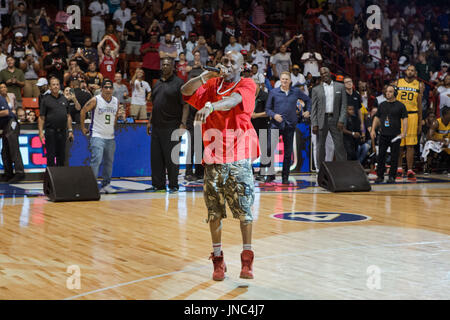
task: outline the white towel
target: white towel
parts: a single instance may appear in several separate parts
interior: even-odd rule
[[[430,151],[431,150],[437,153],[439,153],[443,151],[443,142],[438,142],[430,140],[425,143],[422,153],[422,158],[426,161],[428,155]]]

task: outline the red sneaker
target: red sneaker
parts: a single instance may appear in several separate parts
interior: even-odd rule
[[[408,182],[409,181],[417,181],[416,176],[413,170],[408,170],[407,175]]]
[[[242,267],[240,275],[240,278],[248,279],[252,279],[254,278],[253,273],[253,265],[254,255],[253,251],[249,250],[244,250],[241,254],[241,261]]]
[[[403,170],[402,168],[398,168],[397,171],[396,180],[399,181],[399,180],[403,180]]]
[[[221,255],[219,256],[214,256],[214,253],[211,253],[211,256],[208,258],[213,260],[214,271],[213,274],[213,280],[218,281],[223,281],[225,277],[225,273],[227,270],[226,265],[224,261],[223,251],[221,251]]]

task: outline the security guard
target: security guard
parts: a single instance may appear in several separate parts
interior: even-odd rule
[[[1,152],[4,169],[3,179],[8,181],[8,183],[14,183],[24,179],[24,167],[21,155],[19,149],[19,143],[18,139],[20,131],[20,128],[16,117],[10,108],[5,98],[0,95],[0,128],[2,131],[2,152]],[[1,83],[0,87],[6,87],[6,83]],[[13,172],[15,169],[15,176]]]
[[[60,80],[54,77],[50,79],[50,89],[51,93],[44,96],[43,100],[40,106],[40,114],[38,123],[39,133],[39,138],[43,144],[45,139],[45,146],[47,153],[47,166],[64,166],[65,162],[65,155],[67,135],[68,130],[68,138],[72,143],[73,139],[72,120],[69,111],[69,104],[67,100],[60,90]],[[44,126],[45,128],[45,136],[44,133]]]

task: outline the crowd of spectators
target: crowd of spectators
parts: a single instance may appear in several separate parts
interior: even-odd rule
[[[114,81],[115,95],[121,103],[121,121],[130,122],[148,118],[142,110],[130,113],[130,107],[138,99],[141,106],[150,101],[151,89],[160,76],[160,59],[168,56],[175,60],[177,76],[186,81],[202,72],[202,65],[215,66],[227,50],[235,50],[242,53],[246,62],[243,70],[266,92],[279,85],[279,75],[285,71],[291,72],[292,85],[300,87],[307,95],[320,80],[319,67],[328,66],[337,81],[343,81],[343,76],[350,76],[362,101],[364,121],[370,121],[372,110],[383,98],[383,87],[402,76],[408,64],[416,65],[417,77],[426,84],[423,102],[424,120],[430,111],[439,116],[439,109],[448,104],[449,84],[444,82],[450,61],[449,22],[449,6],[447,1],[434,0],[430,1],[344,0],[302,0],[292,1],[270,0],[132,0],[58,1],[56,6],[43,7],[39,1],[4,0],[0,4],[0,81],[6,84],[9,104],[23,122],[36,117],[36,110],[31,110],[22,104],[24,98],[39,98],[48,88],[41,82],[53,76],[60,80],[62,91],[66,87],[73,89],[65,95],[72,103],[72,119],[77,122],[78,104],[82,107],[89,97],[97,93],[104,77]],[[81,29],[69,28],[68,5],[78,5],[81,9]],[[373,14],[366,9],[375,3],[380,9],[379,27],[369,29],[367,22]],[[362,142],[372,146],[368,140]]]

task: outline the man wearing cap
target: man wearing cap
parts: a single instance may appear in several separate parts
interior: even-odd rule
[[[431,82],[436,83],[437,83],[444,80],[448,73],[449,63],[442,61],[441,64],[441,70],[435,72],[432,76],[430,80]]]
[[[1,71],[0,72],[0,82],[5,82],[9,92],[13,93],[15,95],[17,103],[17,107],[22,107],[22,97],[21,90],[25,84],[25,79],[23,71],[15,67],[15,58],[9,55],[6,60],[7,62],[7,68]]]
[[[9,55],[13,56],[16,60],[16,67],[19,68],[20,66],[21,58],[22,60],[25,56],[25,52],[26,50],[25,45],[23,41],[23,34],[20,32],[16,32],[14,36],[14,40],[8,45],[7,50],[8,55]]]
[[[47,162],[47,166],[64,166],[65,162],[66,140],[73,141],[72,119],[69,112],[69,104],[67,100],[60,90],[60,83],[57,77],[52,77],[50,80],[50,94],[45,94],[40,105],[40,114],[38,122],[39,136],[41,143],[45,143]]]
[[[38,99],[39,107],[41,106],[42,102],[43,99],[45,95],[50,93],[50,90],[48,90],[48,82],[46,78],[39,78],[36,84],[36,85],[38,88],[40,93]]]
[[[85,105],[92,97],[91,93],[87,90],[81,89],[81,85],[80,80],[78,77],[71,77],[69,80],[69,84],[75,96],[75,98],[79,103],[82,109]],[[76,123],[80,123],[80,110],[71,107],[69,110],[70,113],[72,118],[72,121]]]
[[[110,185],[112,175],[115,147],[114,131],[117,120],[117,116],[119,108],[118,99],[113,96],[113,82],[109,79],[105,79],[102,83],[102,87],[101,94],[94,96],[82,109],[80,115],[82,132],[86,136],[90,135],[91,166],[95,177],[98,176],[100,164],[103,162],[102,182],[100,192],[109,194],[116,193],[115,189]],[[83,125],[86,117],[86,113],[91,111],[93,115],[89,130]]]
[[[47,73],[48,77],[56,77],[60,82],[63,86],[64,76],[64,70],[68,67],[60,52],[59,43],[52,43],[52,50],[51,54],[50,54],[45,57],[43,62],[44,68]]]
[[[188,40],[186,44],[186,50],[185,48],[186,54],[186,59],[188,62],[189,63],[193,61],[194,59],[193,51],[196,46],[197,42],[197,34],[194,32],[190,32]]]
[[[294,64],[292,68],[291,77],[292,82],[292,86],[298,86],[303,87],[302,91],[303,91],[307,94],[308,94],[308,90],[306,84],[306,80],[303,74],[300,73],[300,67],[298,64]]]

